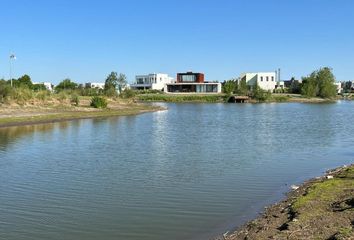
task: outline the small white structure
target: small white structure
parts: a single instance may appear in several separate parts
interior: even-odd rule
[[[272,91],[276,88],[277,82],[276,76],[276,72],[259,72],[257,73],[245,73],[241,74],[240,78],[241,82],[243,80],[245,80],[247,85],[251,87],[251,88],[256,85],[257,82],[258,86],[264,90],[268,91]]]
[[[88,82],[90,83],[86,83],[85,86],[87,88],[91,88],[104,89],[105,83],[100,83]]]
[[[337,94],[341,94],[343,92],[342,83],[340,82],[336,82],[333,84],[335,84],[337,92]]]
[[[141,90],[144,89],[158,90],[162,91],[165,87],[166,84],[173,83],[174,79],[173,78],[168,76],[168,74],[158,73],[152,73],[154,74],[142,75],[137,75],[135,79],[135,83],[130,85],[130,88],[135,89]]]
[[[44,85],[47,90],[52,91],[54,90],[54,85],[52,83],[48,82],[33,82],[34,85],[40,84],[39,85],[41,84]]]

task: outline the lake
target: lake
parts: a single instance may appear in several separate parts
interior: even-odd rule
[[[169,110],[134,116],[94,119],[5,128],[0,129],[0,239],[42,239],[61,240],[65,239],[86,240],[94,239],[155,240],[165,239],[188,240],[208,239],[233,228],[256,216],[268,204],[280,200],[291,184],[297,184],[309,178],[321,175],[325,170],[354,162],[354,102],[341,101],[333,104],[305,104],[295,103],[261,104],[162,104]]]

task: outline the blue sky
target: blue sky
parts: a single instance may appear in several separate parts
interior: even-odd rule
[[[1,0],[0,43],[0,77],[9,78],[9,53],[16,53],[17,59],[14,63],[15,78],[27,73],[31,76],[33,81],[48,81],[56,83],[67,77],[77,82],[102,82],[111,71],[121,72],[127,74],[129,82],[133,81],[135,75],[156,72],[165,72],[175,77],[175,73],[190,70],[205,73],[208,80],[224,80],[239,76],[241,72],[254,71],[273,71],[278,68],[282,68],[282,78],[301,77],[322,66],[332,67],[338,80],[354,80],[354,1],[350,0],[193,0],[53,0],[15,0]]]

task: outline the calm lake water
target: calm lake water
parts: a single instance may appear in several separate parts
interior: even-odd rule
[[[172,239],[207,239],[224,232],[255,216],[267,204],[281,199],[290,185],[321,174],[327,169],[354,162],[354,102],[343,102],[333,104],[299,104],[295,103],[271,104],[165,104],[169,110],[135,116],[86,120],[0,129],[0,239],[46,239],[57,240],[70,239],[81,240],[100,239],[149,240]]]

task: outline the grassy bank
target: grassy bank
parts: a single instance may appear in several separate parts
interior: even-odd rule
[[[295,190],[289,193],[287,199],[279,203],[268,208],[261,217],[248,223],[237,231],[227,236],[226,240],[249,239],[330,239],[336,240],[345,239],[354,239],[354,166],[350,166],[337,169],[327,173],[326,176],[310,180],[299,187]]]
[[[225,102],[226,98],[226,95],[222,94],[208,95],[203,95],[183,94],[141,94],[143,95],[138,95],[137,98],[139,101],[156,102],[177,102],[175,103],[184,102],[203,102],[210,103]]]
[[[33,101],[26,104],[19,104],[12,102],[0,105],[0,127],[4,127],[11,126],[61,121],[90,118],[98,118],[116,116],[130,115],[153,111],[161,110],[161,108],[145,104],[141,104],[135,103],[130,100],[112,99],[108,99],[108,108],[100,109],[90,107],[90,97],[80,97],[80,104],[76,105],[71,103],[70,99],[63,101],[50,100],[44,101]]]
[[[186,102],[195,102],[216,103],[220,103],[228,101],[229,96],[223,94],[207,95],[185,94],[164,94],[159,93],[155,94],[140,94],[136,96],[137,101],[154,102],[173,102],[177,103]],[[323,103],[334,102],[335,100],[319,98],[315,97],[316,98],[308,98],[304,97],[299,94],[269,94],[266,98],[258,99],[250,98],[249,103],[264,103],[285,102],[289,102],[310,103]]]

